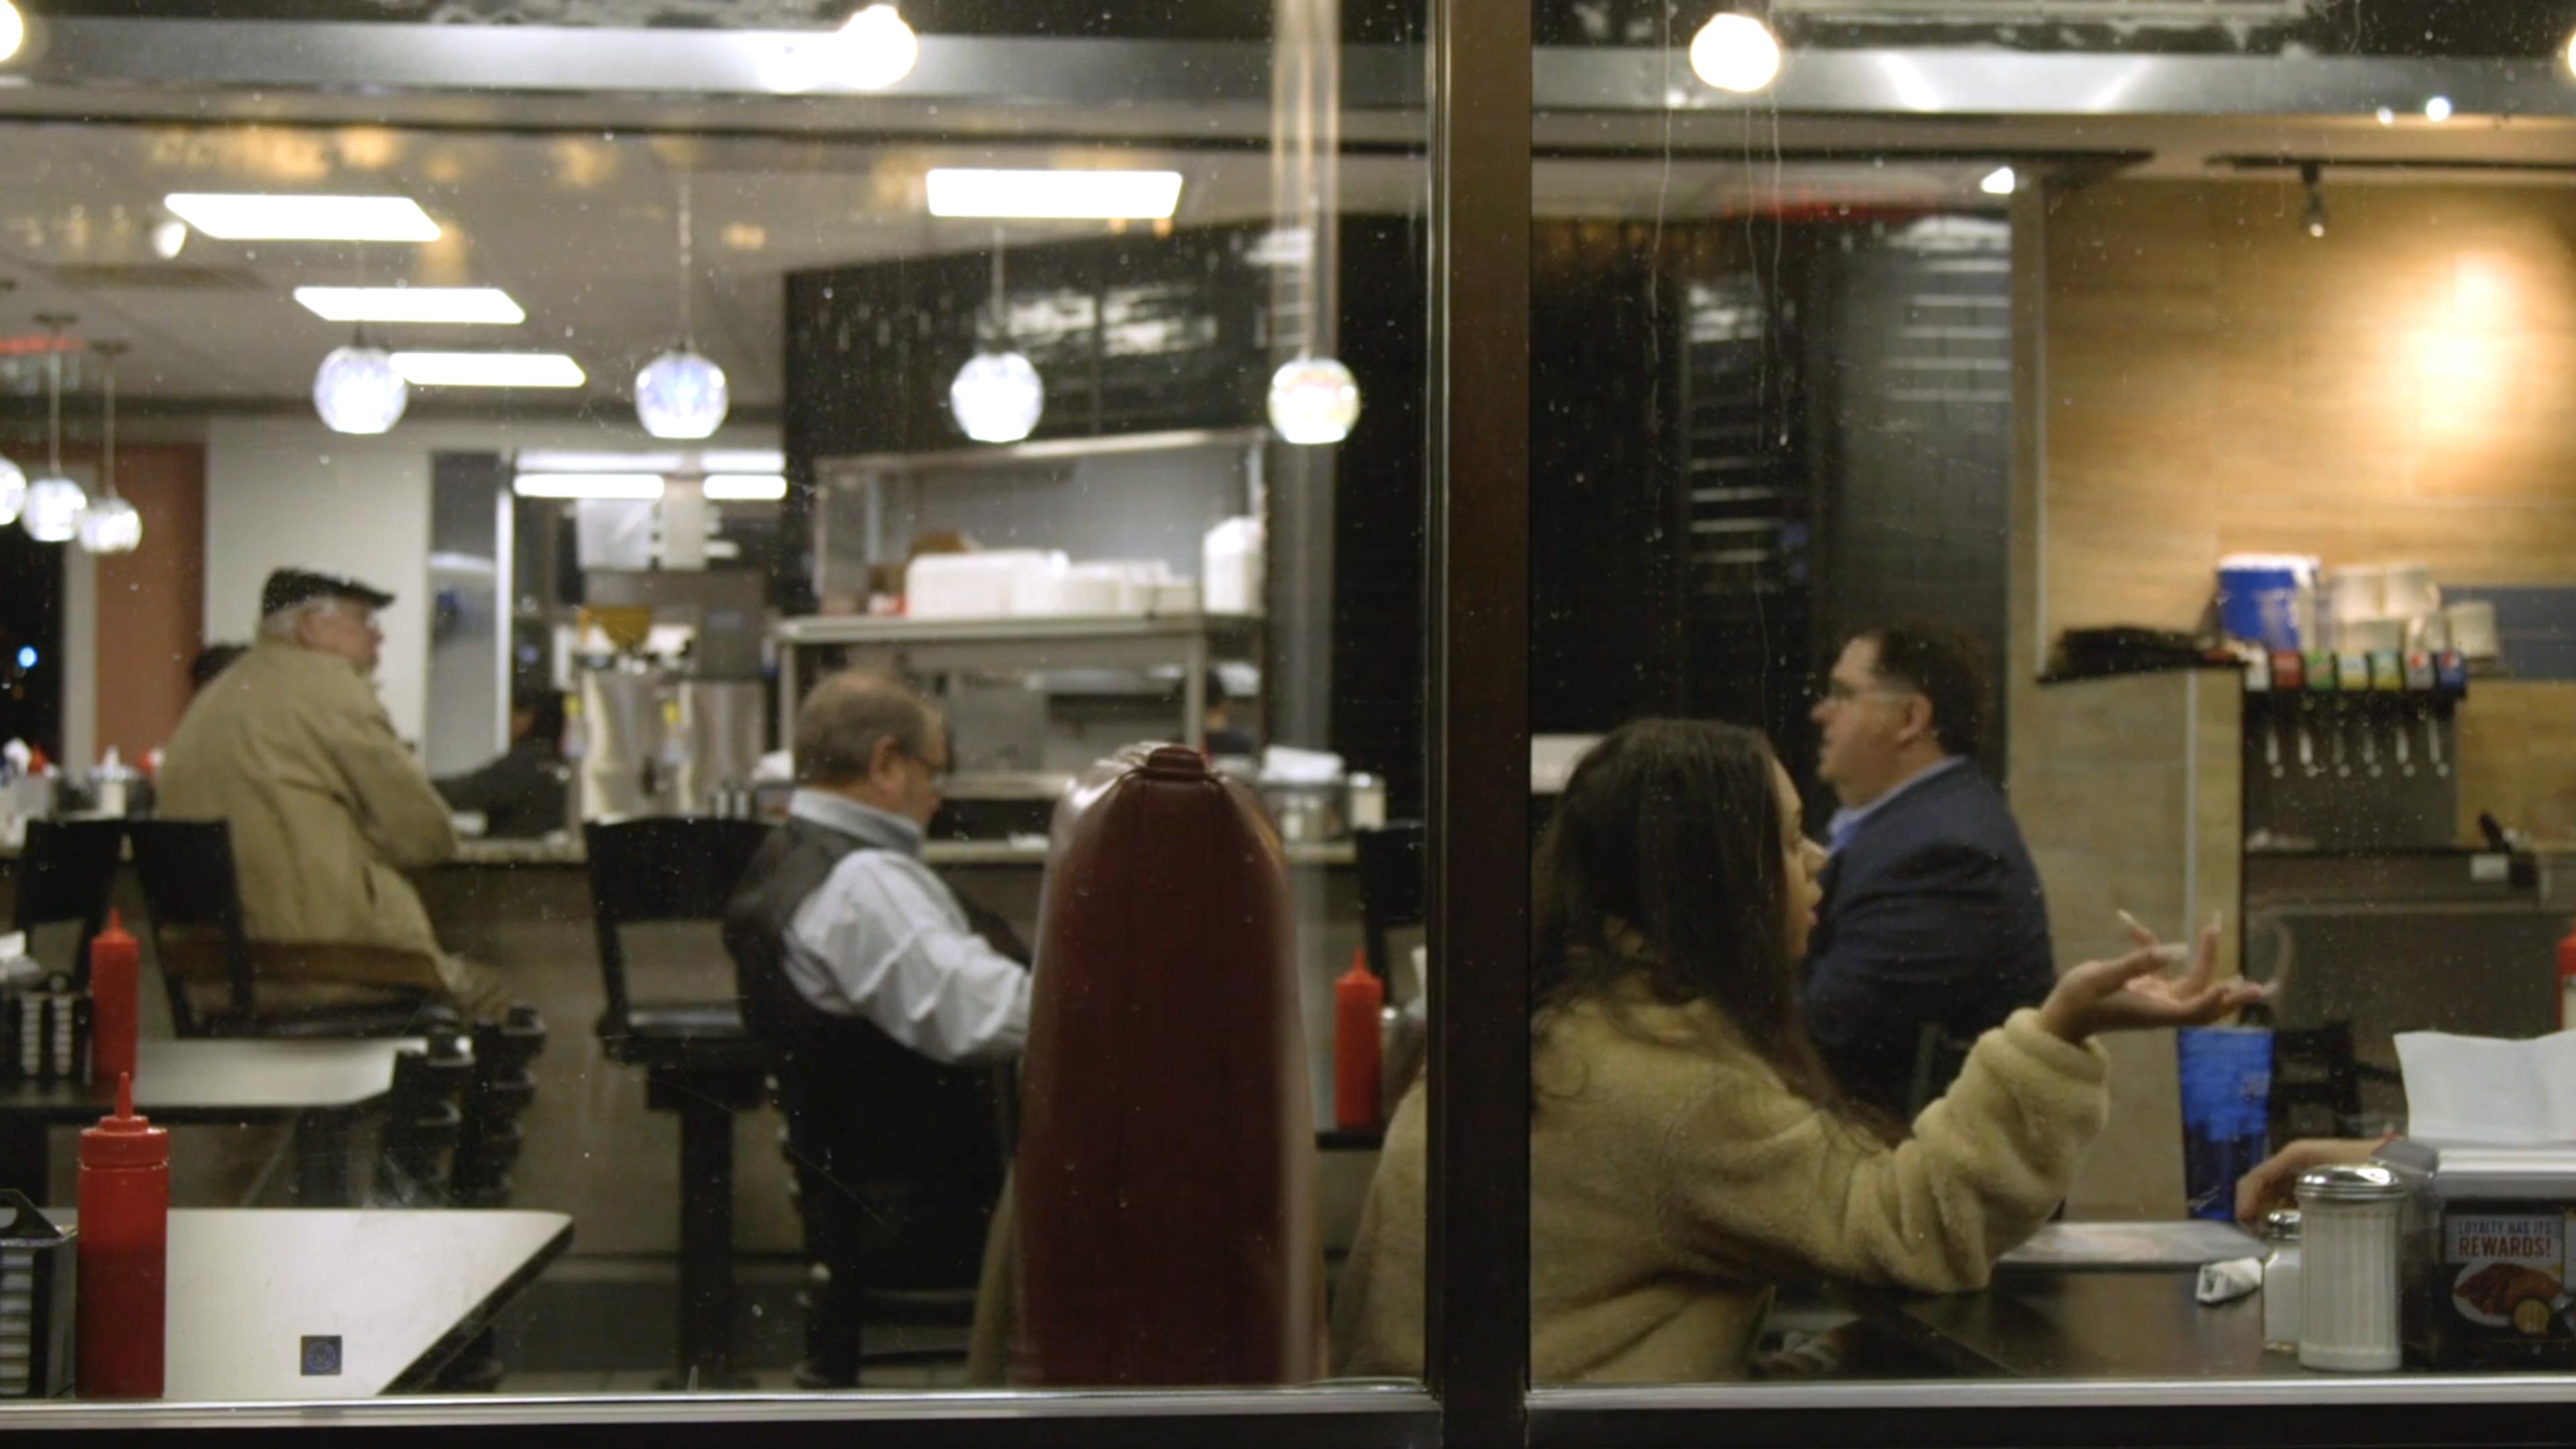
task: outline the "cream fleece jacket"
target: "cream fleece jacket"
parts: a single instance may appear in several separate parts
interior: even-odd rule
[[[2062,1041],[2025,1009],[1979,1040],[1951,1091],[1920,1114],[1909,1140],[1893,1148],[1830,1118],[1790,1091],[1707,1003],[1669,1007],[1633,995],[1618,1013],[1596,999],[1567,1007],[1549,1023],[1535,1051],[1532,1144],[1532,1367],[1536,1382],[1689,1382],[1742,1377],[1777,1282],[1813,1274],[1936,1293],[1984,1287],[1995,1259],[2027,1238],[2055,1208],[2107,1114],[2106,1060],[2099,1046]],[[1418,1085],[1396,1113],[1338,1292],[1333,1333],[1337,1374],[1416,1376],[1422,1371],[1426,1102]]]

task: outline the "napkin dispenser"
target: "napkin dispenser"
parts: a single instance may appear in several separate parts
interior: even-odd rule
[[[2424,1368],[2576,1369],[2576,1302],[2569,1297],[2569,1249],[2576,1244],[2576,1144],[2529,1147],[2446,1144],[2400,1138],[2380,1148],[2375,1160],[2395,1171],[2410,1190],[2401,1230],[2401,1334],[2408,1362]]]
[[[60,1397],[69,1393],[73,1384],[75,1312],[75,1236],[51,1223],[24,1195],[0,1188],[0,1399]]]

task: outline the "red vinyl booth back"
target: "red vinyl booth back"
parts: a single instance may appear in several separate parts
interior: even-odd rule
[[[1046,885],[1016,1171],[1019,1302],[1011,1378],[1028,1386],[1260,1385],[1309,1381],[1324,1374],[1322,1272],[1313,1188],[1313,1130],[1283,857],[1275,834],[1247,789],[1211,774],[1195,750],[1158,748],[1091,799],[1058,835]]]

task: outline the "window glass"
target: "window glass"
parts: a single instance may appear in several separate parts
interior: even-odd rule
[[[1531,730],[1564,741],[1534,852],[1530,1367],[1539,1383],[2254,1378],[2576,1367],[2561,1124],[2551,1116],[2567,962],[2569,489],[2559,460],[2570,226],[2554,151],[2575,101],[2564,18],[2540,7],[2269,3],[1779,3],[1766,6],[1537,5],[1532,317]]]
[[[1343,1372],[1329,1326],[1389,1115],[1423,1075],[1425,142],[1421,18],[1402,3],[705,5],[666,0],[103,6],[0,2],[0,871],[16,924],[0,1011],[0,1402],[65,1395],[260,1401],[406,1394],[1250,1387],[1314,1384]],[[102,1127],[122,1056],[148,1122]],[[1418,1376],[1419,1342],[1361,1374]],[[1421,1237],[1420,1195],[1377,1226]]]

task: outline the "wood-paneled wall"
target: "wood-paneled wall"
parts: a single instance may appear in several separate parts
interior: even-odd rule
[[[2190,627],[2207,600],[2215,558],[2236,550],[2295,550],[2336,562],[2418,560],[2452,583],[2555,583],[2576,580],[2576,193],[2560,187],[2330,184],[2327,235],[2308,236],[2296,183],[2143,181],[2095,186],[2057,198],[2046,221],[2046,629],[2113,623]]]

